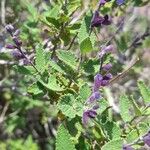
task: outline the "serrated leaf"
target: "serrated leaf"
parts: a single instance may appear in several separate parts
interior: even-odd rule
[[[80,44],[80,49],[82,53],[86,53],[92,51],[93,49],[92,44],[90,38],[91,37],[87,37],[87,38],[83,40]]]
[[[138,105],[132,95],[131,98],[131,102],[133,106],[134,110],[136,116],[138,116],[142,115],[142,113]]]
[[[64,88],[60,86],[57,82],[56,76],[54,75],[50,75],[50,77],[48,79],[48,83],[44,83],[41,79],[39,82],[44,86],[49,89],[53,91],[55,91],[59,92],[64,91]]]
[[[64,115],[65,115],[70,118],[73,118],[77,115],[81,116],[83,110],[83,106],[79,99],[77,99],[73,96],[75,95],[69,94],[62,96],[59,101],[57,105],[58,107],[58,109],[60,109]]]
[[[131,143],[139,137],[139,136],[136,129],[132,130],[127,136],[126,139],[127,143]]]
[[[108,121],[105,125],[104,123],[104,128],[106,133],[107,131],[107,135],[109,136],[109,139],[116,139],[120,138],[121,132],[121,131],[118,125],[113,122]]]
[[[112,140],[104,145],[101,150],[122,150],[123,141],[120,139],[115,139],[117,140]]]
[[[76,69],[78,64],[77,61],[77,60],[74,54],[68,51],[60,50],[58,52],[57,50],[57,55],[59,59],[69,66],[73,69]]]
[[[87,100],[91,93],[91,89],[87,83],[85,83],[85,84],[81,86],[79,91],[79,95],[81,98],[84,103],[86,100]]]
[[[71,136],[66,128],[62,125],[60,126],[59,126],[56,139],[56,150],[76,150],[75,147],[75,146],[71,140]]]
[[[143,81],[138,81],[138,87],[142,96],[145,103],[150,103],[150,90],[145,84]]]
[[[132,117],[129,113],[129,110],[131,106],[132,105],[130,101],[126,95],[124,95],[120,97],[119,102],[119,107],[120,105],[119,109],[120,107],[120,112],[122,119],[126,122],[130,121],[131,120],[133,116]]]
[[[27,92],[35,95],[40,94],[43,92],[40,88],[39,90],[39,88],[37,84],[38,83],[33,83],[33,84],[29,86],[27,91],[29,91]]]
[[[44,52],[42,46],[43,45],[38,45],[36,48],[36,57],[35,61],[36,67],[38,70],[38,71],[43,73],[44,72],[46,67],[45,58]]]
[[[89,35],[90,31],[90,25],[92,17],[91,14],[87,14],[89,15],[86,15],[82,22],[81,26],[79,30],[78,39],[80,47],[81,52],[84,53],[92,51],[96,40],[96,38],[95,36],[92,32],[91,35]]]
[[[147,133],[148,132],[150,127],[149,128],[148,124],[142,122],[141,124],[140,122],[138,126],[139,132],[141,136]]]
[[[50,66],[55,70],[63,74],[66,74],[64,70],[55,62],[53,61],[49,61]]]

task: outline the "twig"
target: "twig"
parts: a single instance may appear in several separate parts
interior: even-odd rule
[[[1,0],[1,21],[4,26],[6,24],[5,19],[5,8],[6,0]]]
[[[2,112],[0,116],[0,123],[2,123],[4,121],[5,115],[8,109],[9,103],[7,102],[4,107]]]
[[[78,31],[73,38],[68,48],[66,49],[69,50],[70,50],[78,34]]]

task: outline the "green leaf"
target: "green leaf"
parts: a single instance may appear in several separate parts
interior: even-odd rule
[[[63,50],[59,50],[58,52],[57,50],[57,55],[59,59],[65,63],[65,64],[69,66],[73,69],[75,70],[76,69],[78,64],[77,61],[77,60],[74,54],[68,51]]]
[[[83,111],[83,106],[81,102],[80,103],[80,99],[77,99],[73,96],[75,95],[69,94],[62,96],[59,101],[57,105],[59,110],[61,110],[63,114],[70,118],[73,118],[77,115],[81,116]]]
[[[133,106],[134,110],[136,116],[141,116],[142,114],[142,113],[138,105],[132,95],[131,98],[131,102]]]
[[[38,87],[37,83],[34,83],[28,87],[28,93],[30,93],[36,95],[41,94],[43,91]]]
[[[104,145],[101,150],[122,150],[123,141],[120,139],[114,139],[116,140],[112,140]]]
[[[79,95],[81,98],[84,103],[86,100],[87,100],[91,93],[91,89],[87,83],[85,83],[85,84],[81,86],[79,91]]]
[[[139,136],[136,129],[132,130],[127,136],[126,139],[127,143],[131,143],[139,137]]]
[[[89,52],[93,50],[92,44],[90,38],[91,37],[87,37],[87,38],[83,40],[80,44],[80,49],[82,53],[84,53]]]
[[[150,103],[150,90],[145,84],[143,81],[138,81],[138,86],[142,96],[145,103]]]
[[[92,15],[89,13],[88,13],[83,20],[81,26],[79,30],[78,39],[80,47],[81,52],[84,53],[92,51],[96,40],[95,34],[94,36],[93,32],[90,36],[89,32],[90,34],[90,26]]]
[[[38,70],[39,71],[43,73],[45,70],[46,69],[45,56],[42,46],[43,45],[38,45],[36,48],[36,57],[35,61],[36,67]]]
[[[56,150],[76,150],[75,147],[74,143],[71,141],[71,136],[66,128],[62,125],[60,125],[58,129],[56,140]]]
[[[50,66],[55,70],[63,74],[66,74],[64,70],[55,62],[53,61],[49,61]]]
[[[31,66],[18,66],[17,65],[13,66],[14,69],[20,73],[24,75],[32,75],[36,73],[35,69]]]
[[[138,127],[140,135],[143,135],[147,133],[148,132],[150,127],[149,128],[148,124],[141,122],[143,123],[139,123]]]
[[[107,123],[103,125],[103,127],[107,133],[107,134],[109,137],[109,139],[116,139],[120,138],[121,132],[121,131],[118,125],[113,122],[108,121]]]
[[[49,89],[53,91],[55,91],[59,92],[64,91],[64,88],[60,86],[57,82],[56,76],[54,75],[50,75],[50,77],[48,79],[48,83],[44,83],[41,79],[39,82],[44,86]]]
[[[131,106],[132,105],[130,101],[126,95],[122,95],[124,96],[121,96],[119,101],[120,111],[121,116],[124,121],[127,122],[131,120],[133,116],[132,117],[129,113],[129,109]]]

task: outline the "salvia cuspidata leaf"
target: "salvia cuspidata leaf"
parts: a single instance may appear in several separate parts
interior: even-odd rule
[[[61,87],[59,83],[57,83],[57,80],[55,75],[50,75],[50,77],[48,79],[48,83],[46,83],[41,80],[39,82],[48,89],[54,91],[59,92],[64,91],[64,88],[62,86]]]
[[[36,67],[38,70],[38,71],[43,73],[44,72],[46,68],[45,57],[44,50],[42,46],[43,45],[37,45],[36,48],[36,54],[35,63]]]
[[[115,139],[113,140],[112,140],[104,145],[101,150],[122,150],[123,142],[121,139]]]
[[[71,139],[71,136],[66,128],[62,125],[60,125],[58,129],[57,135],[56,138],[56,150],[76,150],[75,147],[75,146]]]
[[[139,137],[138,132],[135,128],[134,130],[133,130],[127,135],[126,139],[127,143],[131,143],[137,139]]]
[[[84,17],[86,18],[83,18],[80,29],[79,30],[78,39],[80,47],[80,49],[82,53],[86,53],[92,51],[96,40],[96,38],[95,36],[92,32],[90,36],[91,29],[90,25],[92,17],[92,15],[90,14],[88,14]]]
[[[77,60],[74,54],[69,51],[62,50],[58,50],[57,53],[57,55],[59,59],[60,60],[65,63],[65,64],[69,66],[73,69],[75,70],[76,69],[78,64],[77,61]]]
[[[63,96],[59,99],[59,101],[57,105],[59,110],[61,110],[64,115],[70,118],[73,118],[77,115],[81,116],[83,111],[83,105],[80,100],[81,99],[76,99],[74,95],[70,94],[67,94]]]
[[[150,103],[150,88],[147,87],[143,81],[138,81],[138,85],[139,89],[144,101],[146,104],[149,103]]]
[[[87,83],[86,83],[80,87],[79,91],[79,95],[81,98],[84,103],[86,100],[87,100],[91,93],[91,89]]]
[[[119,104],[120,112],[122,119],[126,122],[128,122],[134,117],[130,114],[129,109],[131,108],[132,104],[131,102],[126,95],[122,95],[119,100]]]

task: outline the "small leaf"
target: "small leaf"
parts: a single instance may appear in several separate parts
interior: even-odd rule
[[[59,92],[64,91],[64,88],[60,86],[57,82],[56,76],[55,75],[51,75],[48,79],[48,83],[44,83],[41,79],[39,82],[44,86],[49,89],[53,91],[55,91]]]
[[[79,99],[75,99],[74,95],[70,94],[68,94],[63,96],[62,96],[59,101],[57,107],[58,105],[58,109],[60,109],[64,115],[68,116],[69,118],[73,118],[77,115],[81,116],[83,111],[83,106]]]
[[[91,41],[89,37],[87,37],[87,38],[83,40],[80,44],[80,49],[82,53],[86,53],[92,51],[93,49]]]
[[[136,129],[132,130],[127,136],[126,139],[127,143],[131,143],[139,137],[139,136]]]
[[[84,103],[86,100],[87,100],[91,93],[91,90],[87,83],[85,83],[85,84],[81,86],[79,91],[79,95],[81,98]]]
[[[58,129],[56,140],[56,150],[76,150],[75,147],[75,146],[71,140],[71,136],[66,128],[62,125],[60,125]]]
[[[36,56],[35,63],[38,70],[39,71],[43,73],[45,70],[46,66],[45,61],[45,57],[44,52],[42,46],[43,45],[38,45],[36,48]]]
[[[126,122],[130,121],[131,120],[133,116],[132,117],[129,113],[129,108],[131,107],[131,103],[127,96],[125,95],[121,96],[120,99],[119,104],[120,108],[120,112],[122,119]]]
[[[65,63],[65,64],[69,66],[73,69],[76,69],[77,67],[77,63],[78,65],[77,60],[74,54],[68,51],[60,50],[58,52],[57,50],[57,55],[59,59]]]
[[[134,96],[131,96],[131,100],[134,110],[136,116],[141,116],[142,114],[142,113],[138,105],[133,97]]]
[[[145,103],[150,103],[150,90],[145,84],[143,81],[138,81],[138,86],[142,96]]]
[[[121,139],[114,139],[116,140],[112,140],[104,145],[101,150],[122,150],[123,142]]]
[[[55,62],[53,61],[49,61],[50,66],[55,70],[63,74],[66,74],[64,70]]]
[[[41,94],[43,91],[40,89],[39,88],[37,84],[38,83],[34,83],[28,87],[28,93],[30,93],[36,95]]]

